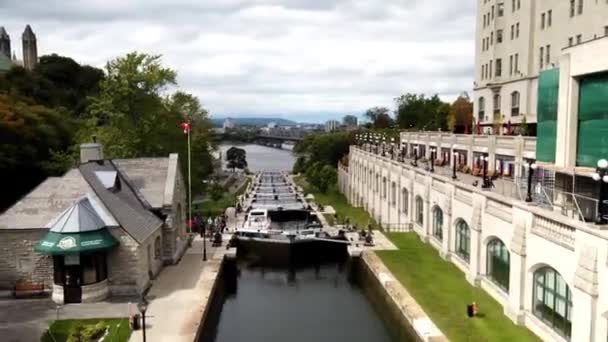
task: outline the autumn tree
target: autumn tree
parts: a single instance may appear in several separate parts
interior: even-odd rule
[[[378,129],[383,129],[391,127],[394,125],[394,121],[390,114],[390,110],[385,107],[374,107],[367,110],[364,115],[370,122],[373,128]]]
[[[460,95],[452,104],[450,108],[447,121],[448,123],[448,130],[457,133],[471,132],[471,125],[473,118],[473,104],[470,99],[466,92]]]

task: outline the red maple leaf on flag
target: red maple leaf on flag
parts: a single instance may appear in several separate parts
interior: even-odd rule
[[[182,123],[181,123],[180,127],[184,130],[184,134],[189,134],[191,129],[191,126],[189,122],[184,122]]]

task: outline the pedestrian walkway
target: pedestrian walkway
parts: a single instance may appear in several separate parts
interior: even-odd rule
[[[193,342],[201,325],[206,306],[208,305],[214,284],[218,276],[223,258],[228,251],[224,247],[212,248],[210,241],[207,241],[207,261],[203,262],[203,241],[201,237],[197,236],[179,264],[165,268],[154,282],[148,295],[149,301],[148,310],[146,314],[146,341],[151,342]],[[131,336],[130,341],[138,342],[142,341],[142,330],[136,330]]]

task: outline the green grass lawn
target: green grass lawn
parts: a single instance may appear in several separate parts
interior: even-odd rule
[[[94,325],[101,321],[102,321],[110,326],[109,336],[105,340],[109,342],[127,342],[131,334],[131,328],[130,330],[128,319],[124,318],[125,319],[97,319],[75,320],[59,320],[52,322],[49,328],[49,332],[44,335],[41,339],[42,342],[63,342],[67,341],[71,327],[78,325]]]
[[[360,229],[362,228],[366,228],[369,223],[375,226],[375,222],[363,208],[355,208],[350,205],[344,195],[340,193],[333,187],[326,193],[322,193],[317,189],[306,182],[305,176],[297,176],[293,178],[297,185],[301,186],[307,194],[312,193],[315,197],[315,202],[324,206],[329,205],[333,207],[337,214],[340,223],[343,223],[345,218],[349,218],[350,224],[355,225]]]
[[[514,325],[503,313],[503,307],[480,288],[473,287],[466,280],[464,275],[455,265],[440,258],[437,251],[431,246],[420,241],[416,233],[387,233],[388,238],[400,249],[396,251],[378,251],[377,253],[385,264],[416,300],[435,323],[451,341],[503,341],[507,342],[540,341],[540,339],[525,327]],[[477,303],[482,317],[468,318],[466,314],[466,305],[474,301]]]
[[[222,197],[218,200],[208,199],[200,203],[192,205],[195,212],[200,214],[206,218],[212,216],[212,217],[222,215],[228,207],[233,207],[236,203],[237,196],[242,195],[246,190],[247,186],[251,180],[249,177],[246,182],[240,187],[239,187],[235,193],[231,193],[226,191]]]

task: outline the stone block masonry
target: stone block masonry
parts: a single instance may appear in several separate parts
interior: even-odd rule
[[[42,229],[35,229],[27,230],[21,229],[19,230],[2,230],[0,233],[0,272],[3,276],[0,279],[0,290],[9,291],[13,289],[16,284],[43,284],[46,291],[51,292],[53,281],[53,262],[51,257],[47,256],[41,256],[34,251],[34,247],[45,235],[48,230]]]

